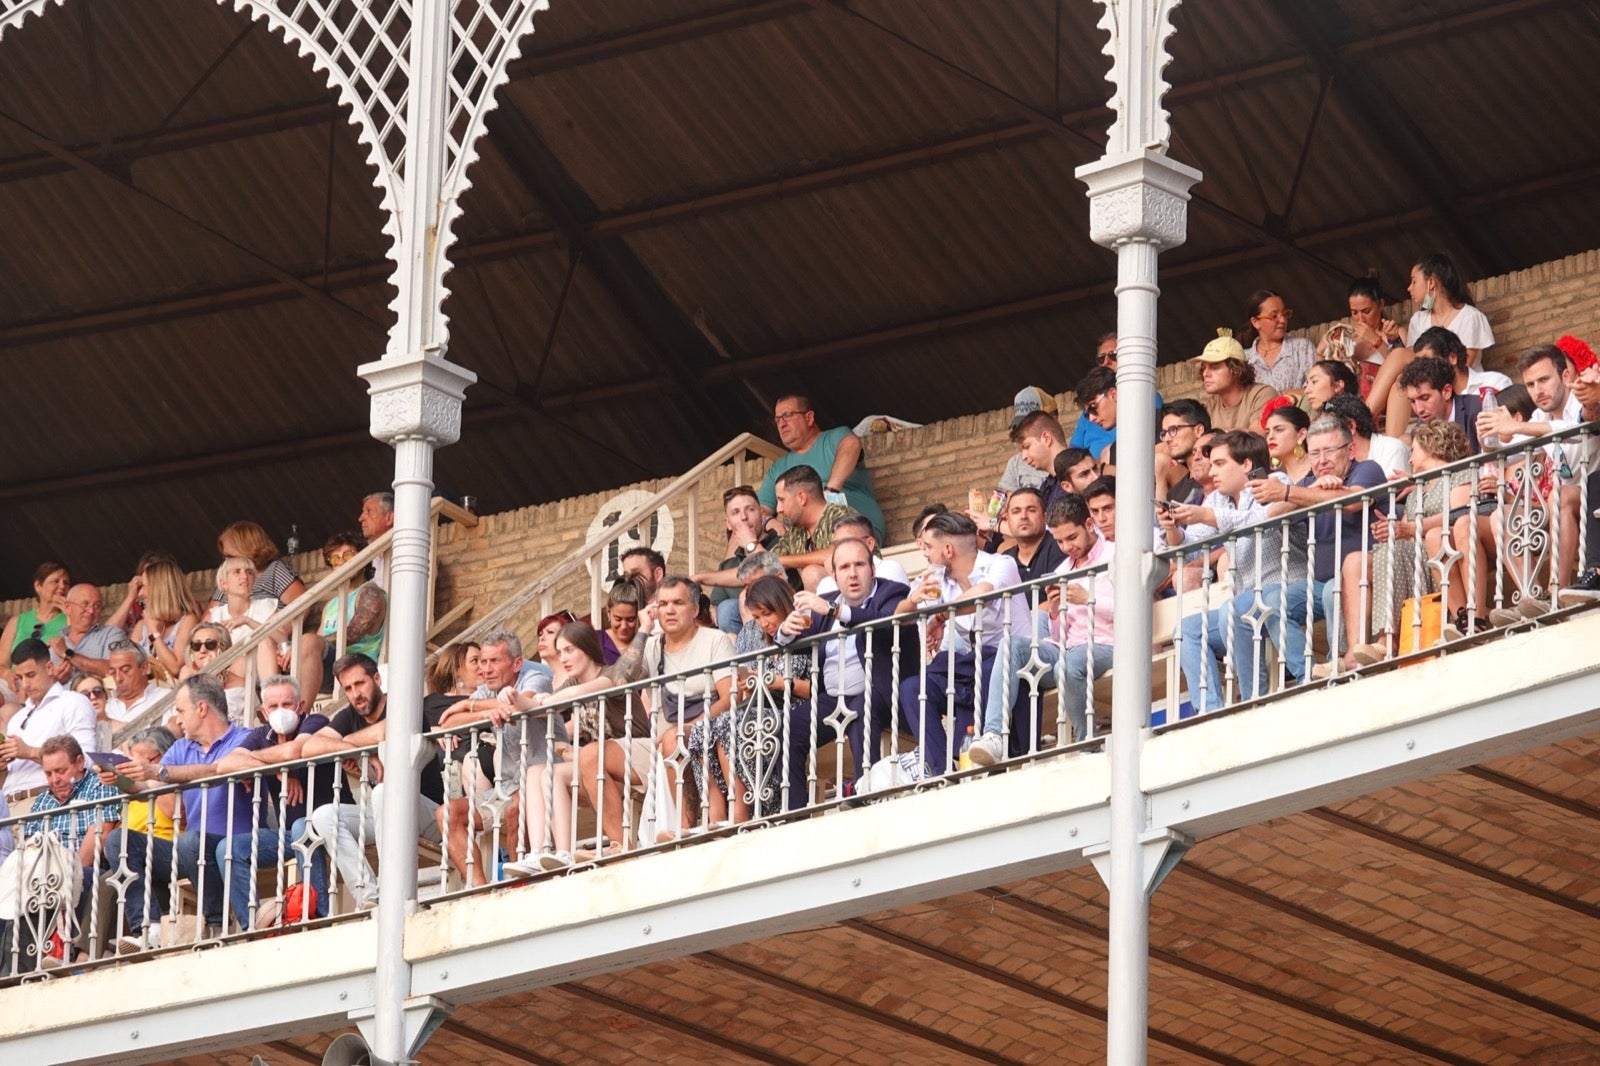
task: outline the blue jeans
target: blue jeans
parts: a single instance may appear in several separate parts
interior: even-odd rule
[[[715,616],[718,629],[729,634],[737,635],[742,628],[743,624],[739,608],[739,600],[737,595],[718,602],[715,606]]]
[[[1034,644],[1028,636],[1011,636],[994,654],[992,667],[989,673],[982,723],[976,732],[982,734],[1005,734],[1007,710],[1020,714],[1019,701],[1022,672],[1029,664]],[[1061,647],[1052,640],[1041,638],[1037,644],[1037,656],[1044,669],[1038,674],[1037,691],[1041,695],[1057,686],[1055,667],[1061,656]],[[1027,696],[1022,698],[1024,709],[1032,702]],[[1079,717],[1083,714],[1080,700]]]
[[[315,917],[326,917],[328,913],[328,853],[320,844],[312,848],[305,842],[308,830],[308,819],[302,816],[292,824],[288,838],[291,842],[291,849],[300,862],[301,872],[296,880],[305,880],[304,869],[309,864],[309,883],[316,897]]]
[[[126,891],[125,902],[126,919],[130,932],[137,934],[144,928],[148,889],[145,879],[147,853],[150,860],[150,877],[164,887],[148,900],[151,922],[157,922],[164,912],[162,902],[165,886],[170,884],[171,869],[175,859],[180,877],[187,879],[200,894],[202,914],[207,925],[220,927],[223,923],[222,881],[225,875],[220,867],[209,865],[201,885],[200,862],[203,850],[209,860],[219,843],[225,843],[225,838],[214,835],[201,836],[198,831],[191,830],[179,834],[170,842],[142,833],[128,832],[125,837],[126,861],[133,878]],[[105,851],[108,867],[115,871],[124,848],[124,834],[119,831],[108,834]]]
[[[229,907],[241,929],[251,928],[250,913],[251,896],[258,871],[275,869],[282,855],[280,848],[280,830],[276,828],[260,828],[253,833],[241,834],[219,839],[215,853],[218,870],[228,870]],[[284,840],[291,846],[296,838],[292,831],[284,835]],[[252,847],[254,851],[254,864],[252,864]]]
[[[955,737],[964,738],[969,726],[974,726],[976,717],[976,679],[982,677],[986,682],[992,671],[997,648],[991,646],[983,648],[979,658],[967,651],[959,651],[953,656],[941,650],[926,667],[926,686],[922,673],[913,673],[900,682],[901,716],[919,744],[923,761],[934,775],[946,773],[954,767],[951,739],[945,728],[947,694],[953,693],[953,727]],[[921,695],[927,696],[925,703],[918,701]]]
[[[1277,647],[1291,677],[1298,681],[1305,681],[1307,674],[1307,604],[1309,591],[1312,624],[1319,620],[1327,623],[1330,648],[1339,640],[1340,616],[1333,608],[1334,597],[1339,587],[1339,580],[1318,581],[1313,579],[1269,586],[1263,590],[1262,597],[1268,613],[1268,620],[1265,624],[1265,636]],[[1283,643],[1279,645],[1280,631],[1278,614],[1284,614]]]
[[[1193,704],[1202,712],[1220,709],[1225,704],[1220,664],[1228,653],[1231,633],[1233,659],[1242,700],[1249,701],[1266,688],[1265,643],[1258,654],[1253,643],[1254,629],[1244,615],[1254,604],[1254,590],[1237,595],[1228,602],[1203,614],[1197,613],[1184,618],[1180,630],[1180,664]]]

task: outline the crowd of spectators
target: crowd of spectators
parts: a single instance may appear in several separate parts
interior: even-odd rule
[[[124,832],[106,818],[20,822],[76,848],[90,886],[96,869],[133,869],[119,929],[76,927],[80,952],[96,937],[143,949],[174,902],[160,870],[194,883],[206,931],[274,925],[288,897],[260,899],[250,874],[295,853],[307,888],[294,903],[310,919],[328,913],[334,874],[356,909],[374,905],[378,886],[367,856],[386,802],[415,802],[422,833],[468,886],[549,871],[801,806],[823,797],[822,747],[839,744],[838,797],[873,786],[870,770],[891,763],[891,780],[912,780],[1031,753],[1046,741],[1041,693],[1054,687],[1066,739],[1092,736],[1093,682],[1111,669],[1115,611],[1115,597],[1117,413],[1116,337],[1104,336],[1075,392],[1081,415],[1069,434],[1048,388],[1022,388],[994,492],[970,491],[964,510],[932,503],[912,523],[921,576],[882,554],[888,537],[858,436],[822,427],[807,396],[782,396],[772,414],[786,452],[758,486],[736,485],[723,495],[726,544],[714,570],[678,574],[650,547],[627,551],[596,619],[558,611],[535,626],[536,658],[509,628],[445,648],[429,666],[423,726],[451,736],[428,749],[418,796],[386,798],[380,755],[388,705],[380,668],[388,608],[382,572],[354,573],[326,604],[318,631],[277,633],[218,673],[207,668],[306,591],[262,528],[242,521],[222,531],[215,594],[199,604],[170,557],[151,554],[104,625],[100,592],[49,563],[36,573],[37,605],[5,625],[14,698],[3,717],[4,800],[12,815],[154,791],[117,808]],[[1600,529],[1579,501],[1600,499],[1594,438],[1529,443],[1600,417],[1600,368],[1581,341],[1531,347],[1515,361],[1520,383],[1480,365],[1493,331],[1447,258],[1430,254],[1413,268],[1409,293],[1418,309],[1404,328],[1390,319],[1372,278],[1350,286],[1349,319],[1320,340],[1288,335],[1293,313],[1278,292],[1251,293],[1241,330],[1222,329],[1193,357],[1203,396],[1156,403],[1155,523],[1138,548],[1171,560],[1152,580],[1155,600],[1210,588],[1226,594],[1179,610],[1178,660],[1190,706],[1205,712],[1270,691],[1269,661],[1294,685],[1395,656],[1406,603],[1422,594],[1442,597],[1440,637],[1521,621],[1562,605],[1600,598]],[[1503,556],[1513,500],[1540,499],[1556,550],[1540,565]],[[174,713],[165,726],[139,732],[118,764],[87,769],[85,756],[106,750],[104,724],[135,720],[175,688]],[[323,557],[337,568],[392,523],[392,499],[380,493],[363,502],[361,532],[331,538]],[[1519,441],[1524,448],[1468,469],[1450,465]],[[312,709],[318,691],[341,695],[330,717]],[[1501,567],[1515,595],[1490,600]],[[272,788],[265,802],[246,788],[251,774]],[[1273,521],[1305,508],[1319,508],[1311,520]],[[584,808],[594,811],[588,839],[577,828]],[[1316,626],[1334,653],[1318,661]]]

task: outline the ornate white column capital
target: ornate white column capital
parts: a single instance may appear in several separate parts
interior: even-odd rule
[[[413,355],[399,359],[385,359],[362,365],[357,373],[368,382],[371,400],[370,431],[375,438],[390,444],[405,440],[425,440],[437,447],[453,443],[460,438],[462,404],[466,388],[477,381],[474,372],[445,360],[442,348],[431,347]]]
[[[1146,241],[1163,250],[1181,245],[1186,238],[1189,189],[1202,178],[1201,172],[1160,153],[1146,149],[1117,156],[1110,156],[1078,168],[1074,174],[1087,185],[1090,204],[1090,236],[1096,243],[1112,248],[1129,241]]]

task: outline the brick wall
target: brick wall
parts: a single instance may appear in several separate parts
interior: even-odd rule
[[[483,517],[476,528],[445,526],[440,535],[441,567],[438,604],[441,613],[470,597],[475,614],[487,610],[581,544],[602,505],[627,489],[653,492],[671,481],[663,479]],[[874,473],[892,544],[906,540],[910,519],[927,503],[937,500],[953,507],[963,506],[968,488],[991,489],[1009,455],[1009,408],[959,417],[916,429],[871,436],[866,443],[867,462]],[[1498,340],[1485,362],[1510,373],[1519,350],[1569,333],[1600,342],[1600,303],[1593,294],[1600,281],[1600,249],[1474,283],[1474,295],[1491,322]],[[697,497],[702,564],[708,567],[722,557],[721,492],[734,482],[730,465],[708,480]],[[1198,376],[1187,363],[1160,367],[1157,386],[1167,398],[1199,395]],[[588,608],[588,575],[579,573],[557,587],[553,603],[583,612]],[[675,569],[687,566],[687,507],[681,503],[672,510],[677,535],[668,564]],[[321,560],[314,551],[295,557],[309,583],[321,573]],[[1062,422],[1070,429],[1079,412],[1066,395],[1058,394]],[[32,606],[27,600],[0,604],[0,615],[8,617]],[[525,633],[536,619],[537,603],[514,622]],[[746,463],[746,479],[755,483],[765,471],[765,463]],[[210,594],[211,571],[194,575],[194,586]],[[1412,309],[1408,303],[1392,308],[1393,316],[1404,325]],[[1318,324],[1295,332],[1319,339],[1329,324]],[[119,603],[124,585],[105,589],[107,604]],[[1071,386],[1042,374],[1039,381],[1015,385]],[[1198,350],[1204,337],[1182,341]]]

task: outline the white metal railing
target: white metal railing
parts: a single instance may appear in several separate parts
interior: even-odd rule
[[[785,455],[784,450],[753,434],[742,433],[624,514],[607,530],[590,538],[458,633],[446,645],[474,639],[507,624],[531,603],[538,601],[540,617],[553,613],[553,597],[559,584],[586,566],[590,572],[590,617],[598,619],[606,596],[604,558],[610,546],[661,508],[683,499],[686,513],[688,573],[700,572],[699,518],[699,489],[709,480],[722,478],[721,468],[732,465],[732,486],[745,483],[744,464],[749,454],[770,461]]]
[[[424,905],[521,876],[556,876],[765,822],[806,816],[844,804],[887,801],[905,791],[962,782],[969,777],[1098,745],[1110,648],[1099,640],[1110,612],[1100,593],[1109,572],[1104,563],[951,604],[936,604],[754,650],[705,667],[614,686],[597,695],[557,698],[429,734],[441,752],[424,775],[435,801],[422,799]],[[1380,509],[1412,522],[1373,540],[1379,545],[1421,536],[1424,552],[1353,551],[1351,604],[1371,612],[1378,574],[1408,567],[1420,593],[1431,571],[1443,597],[1454,585],[1472,604],[1460,629],[1427,634],[1421,606],[1412,606],[1408,644],[1390,634],[1388,647],[1398,664],[1508,629],[1559,621],[1578,607],[1564,605],[1562,568],[1587,572],[1597,561],[1593,542],[1578,552],[1573,516],[1590,516],[1591,424],[1538,442],[1514,445],[1158,553],[1177,563],[1220,547],[1234,560],[1223,597],[1208,567],[1196,583],[1177,567],[1175,595],[1133,606],[1168,618],[1153,650],[1181,661],[1183,680],[1158,682],[1150,701],[1169,727],[1192,710],[1205,716],[1381,667],[1380,663],[1345,664],[1348,642],[1330,625],[1326,653],[1315,651],[1315,609],[1272,597],[1292,589],[1290,556],[1315,560],[1317,516],[1347,510],[1369,536]],[[174,927],[177,940],[266,934],[260,903],[314,887],[318,906],[303,908],[300,925],[358,916],[375,898],[369,859],[383,786],[376,749],[367,748],[155,791],[187,794],[205,836],[207,817],[244,829],[185,858],[175,849],[129,843],[127,799],[99,805],[115,827],[94,852],[87,894],[67,932],[90,928],[86,964],[110,957],[108,945],[156,917],[150,894],[133,885],[164,886],[170,903],[190,888],[201,916]],[[8,972],[28,971],[51,919],[64,922],[65,905],[47,889],[31,889],[33,927],[9,947]],[[827,659],[859,647],[866,684],[856,700],[826,693]],[[701,714],[683,693],[689,680],[708,685],[730,676],[733,696],[726,709]],[[1055,591],[1076,615],[1081,643],[1040,628]],[[977,738],[993,729],[998,742],[982,757],[960,750],[969,725]],[[1283,648],[1293,621],[1308,627],[1297,670]],[[289,811],[286,781],[297,776],[310,801],[304,814]],[[955,627],[970,618],[970,638],[935,646],[929,635]],[[1491,559],[1452,549],[1470,527]],[[34,815],[4,820],[22,838],[39,835]],[[135,953],[172,950],[169,942],[131,945]],[[1200,652],[1213,656],[1214,683],[1196,661]],[[1336,618],[1345,605],[1343,588],[1327,600]],[[1311,665],[1329,665],[1328,681],[1310,675]],[[1246,542],[1256,545],[1255,562],[1242,566]],[[795,615],[796,630],[823,617]],[[1301,577],[1308,605],[1315,586]]]
[[[289,675],[298,677],[303,653],[300,639],[309,616],[312,626],[320,626],[322,606],[331,598],[337,598],[334,641],[336,657],[344,653],[348,639],[348,620],[344,593],[347,584],[380,557],[387,558],[394,538],[392,528],[373,540],[348,561],[329,572],[298,597],[255,627],[247,637],[234,643],[203,669],[205,673],[222,676],[236,663],[243,662],[245,702],[242,723],[250,725],[256,724],[257,689],[261,680],[257,654],[264,643],[287,644],[290,657]],[[427,635],[460,618],[470,607],[470,603],[459,604],[442,619],[434,620],[434,594],[438,571],[438,525],[442,518],[470,527],[477,525],[477,516],[443,497],[431,500]],[[137,730],[163,722],[171,711],[176,696],[169,693],[135,718],[116,726],[113,743],[122,744]],[[309,702],[317,694],[304,693]]]

